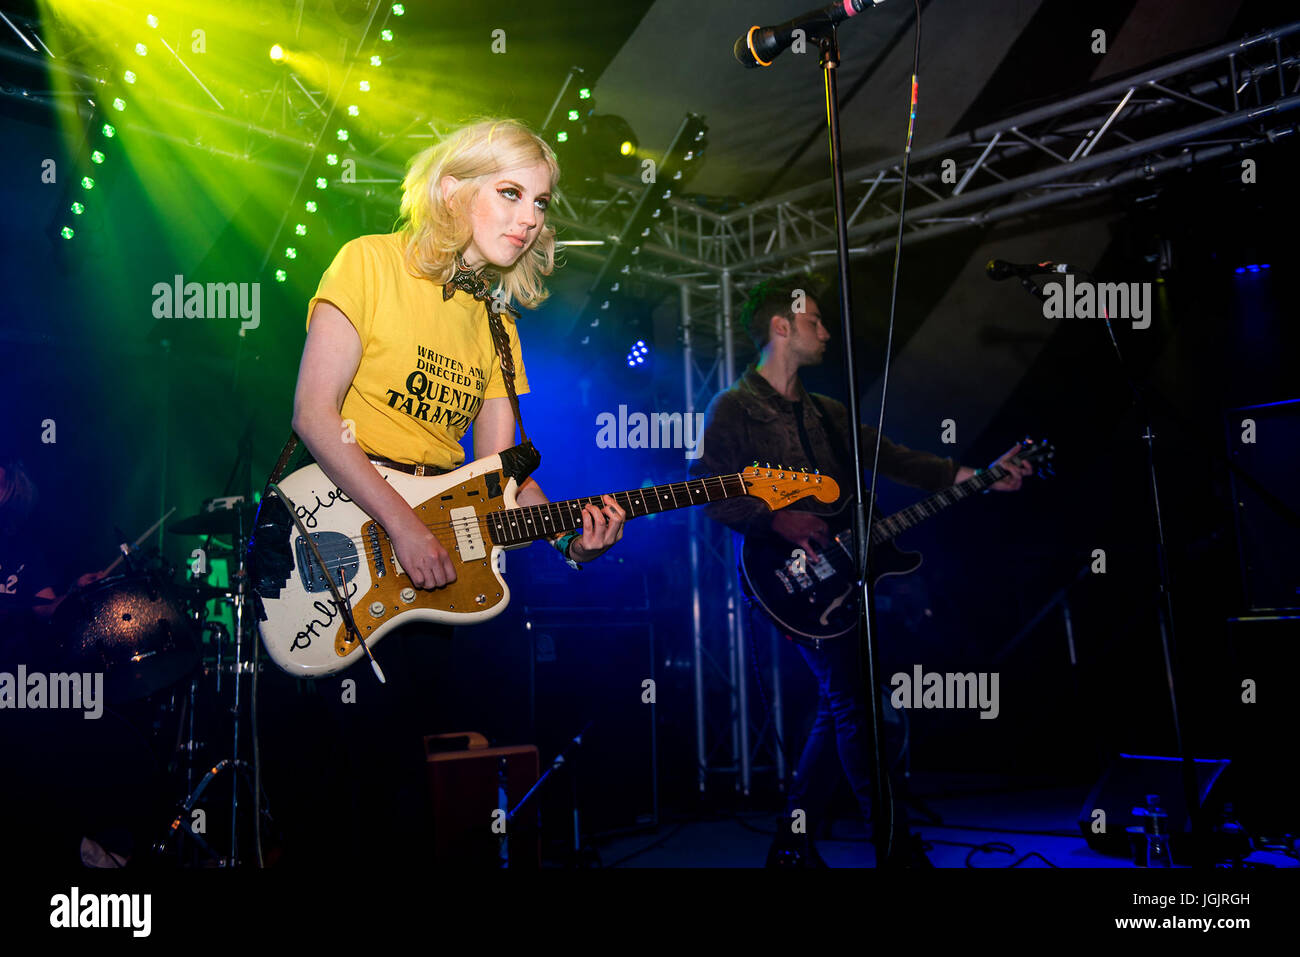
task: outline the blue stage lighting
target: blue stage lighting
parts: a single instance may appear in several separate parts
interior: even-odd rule
[[[627,356],[627,362],[629,367],[634,367],[638,365],[643,365],[648,354],[649,350],[644,340],[637,340],[632,346]]]

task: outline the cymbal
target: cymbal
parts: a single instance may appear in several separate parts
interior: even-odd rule
[[[257,505],[246,505],[240,507],[204,512],[171,522],[167,527],[168,533],[186,535],[214,535],[237,534],[240,526],[240,512],[243,511],[243,527],[245,534],[252,531],[252,524],[257,509]]]

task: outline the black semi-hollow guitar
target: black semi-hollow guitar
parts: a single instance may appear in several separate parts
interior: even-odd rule
[[[855,583],[850,499],[835,512],[822,516],[831,529],[839,529],[830,542],[819,549],[816,562],[801,548],[774,534],[745,536],[739,571],[744,589],[776,625],[795,639],[808,641],[838,638],[854,631],[858,616],[857,587]],[[909,574],[921,565],[923,559],[920,551],[902,552],[892,541],[897,535],[950,506],[988,488],[1011,473],[997,464],[974,476],[872,524],[869,574],[873,583],[886,576]],[[1054,449],[1048,442],[1025,439],[1012,461],[1034,463],[1037,475],[1050,475]]]

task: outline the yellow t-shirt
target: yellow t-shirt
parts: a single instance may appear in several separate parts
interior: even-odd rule
[[[508,396],[489,330],[486,306],[461,290],[444,302],[442,285],[412,274],[404,262],[404,240],[400,234],[365,235],[345,244],[323,276],[308,309],[308,328],[316,302],[325,300],[336,306],[356,328],[363,348],[360,364],[343,402],[341,417],[353,421],[357,443],[368,453],[404,463],[456,467],[465,461],[461,440],[485,399]],[[514,361],[516,393],[529,392],[515,322],[509,314],[502,314]]]

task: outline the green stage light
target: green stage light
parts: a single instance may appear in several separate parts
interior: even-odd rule
[[[64,226],[61,230],[61,236],[66,240],[70,240],[75,236],[74,230],[70,227]]]
[[[83,188],[87,190],[93,190],[95,183],[92,177],[86,176],[81,179],[80,183]]]
[[[146,56],[148,51],[146,45],[142,43],[137,43],[134,48],[134,52],[141,57]]]
[[[112,102],[112,107],[120,112],[125,110],[126,104],[124,100],[119,97],[114,99]]]
[[[393,34],[391,30],[386,29],[382,30],[380,35],[382,40],[385,42],[392,42],[393,38]]]
[[[568,135],[566,131],[560,130],[556,135],[557,142],[563,143],[568,141]]]
[[[591,89],[584,87],[585,88],[580,88],[578,94],[580,99],[591,99]]]
[[[316,202],[312,200],[308,200],[305,204],[306,211],[310,213],[315,213],[318,207]]]
[[[370,65],[374,67],[380,67],[382,64],[382,59],[379,55],[375,55],[370,57]]]
[[[359,83],[359,87],[360,91],[365,92],[370,91],[370,82],[367,80],[361,80]]]
[[[287,272],[283,269],[277,269],[275,272],[275,280],[282,283],[287,280]]]
[[[134,84],[137,78],[135,73],[128,69],[124,74],[124,81],[129,84]]]
[[[79,202],[74,202],[70,207],[72,212],[76,215],[80,215],[84,213],[85,209],[84,205]]]
[[[284,58],[284,49],[281,45],[277,43],[270,48],[269,55],[272,60],[276,62],[281,62]]]
[[[326,161],[327,165],[333,166],[337,165],[339,161],[337,154],[330,153],[326,155]]]
[[[576,110],[570,110],[567,115],[570,122],[575,122],[579,121],[580,117],[579,111],[575,109]]]
[[[301,236],[306,235],[307,229],[306,225],[300,223],[295,226],[295,234]]]
[[[101,129],[103,136],[110,139],[114,137],[116,132],[114,127],[111,124],[105,123]]]
[[[392,11],[393,15],[398,16],[404,15],[405,11],[404,6],[400,3],[395,3],[392,7]]]
[[[316,187],[321,190],[327,189],[327,179],[323,177],[318,177],[316,180]]]
[[[336,134],[337,141],[344,142],[349,139],[349,132],[345,129],[339,129]]]
[[[287,247],[285,250],[285,257],[292,260],[297,258],[297,251],[295,247]]]
[[[149,27],[157,29],[159,23],[158,19],[154,14],[150,14],[146,16],[146,21]]]
[[[355,117],[359,116],[359,108],[355,105],[349,105],[347,108],[347,112],[349,116]]]
[[[103,164],[105,160],[105,154],[98,150],[94,150],[90,155],[91,161],[96,164]]]

